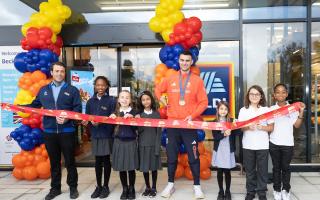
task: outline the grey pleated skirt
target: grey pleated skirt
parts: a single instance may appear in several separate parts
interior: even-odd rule
[[[113,139],[111,138],[92,138],[91,141],[92,151],[92,155],[96,156],[100,156],[111,155],[112,153]]]
[[[144,172],[146,172],[158,170],[162,168],[161,160],[160,155],[155,155],[155,147],[153,146],[139,146],[139,171]]]
[[[112,155],[112,166],[115,171],[126,171],[135,170],[139,168],[138,151],[137,144],[136,140],[128,141],[123,141],[117,138],[114,141]]]

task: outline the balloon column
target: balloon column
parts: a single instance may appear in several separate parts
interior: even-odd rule
[[[48,2],[42,2],[39,6],[39,12],[32,14],[29,21],[21,27],[21,31],[24,37],[20,40],[21,48],[28,52],[22,52],[16,55],[14,61],[14,65],[17,70],[24,74],[19,78],[18,87],[20,88],[14,101],[15,105],[22,105],[31,103],[38,93],[41,88],[51,82],[50,66],[52,62],[57,62],[60,55],[63,44],[62,38],[58,34],[60,33],[62,25],[71,14],[70,8],[62,4],[62,0],[48,0]],[[18,114],[22,118],[22,125],[11,132],[10,136],[18,143],[21,148],[21,152],[13,157],[12,162],[14,167],[13,176],[19,179],[23,179],[32,180],[38,178],[50,178],[50,164],[47,152],[43,143],[42,126],[42,116],[35,114],[29,114],[18,112]]]
[[[155,76],[154,83],[156,88],[166,76],[168,77],[175,73],[180,69],[179,62],[179,54],[185,50],[189,50],[192,54],[193,66],[198,59],[199,53],[199,45],[202,39],[202,33],[201,31],[202,23],[200,19],[196,17],[185,18],[181,10],[184,4],[184,0],[160,0],[160,3],[156,7],[155,12],[155,16],[149,20],[149,27],[154,33],[159,33],[166,44],[159,52],[159,57],[162,63],[156,66],[155,71]],[[200,75],[200,70],[195,66],[191,67],[191,72],[197,75]],[[163,105],[160,105],[160,113],[164,111],[164,109],[162,109]],[[166,116],[162,115],[164,117]]]
[[[205,132],[202,130],[197,130],[198,138],[198,149],[200,156],[199,155],[200,163],[200,178],[205,180],[210,178],[211,176],[211,171],[210,169],[212,157],[212,153],[204,147],[203,141],[205,140]],[[191,180],[193,179],[191,170],[190,169],[188,160],[188,156],[184,145],[180,144],[178,159],[178,163],[176,171],[175,178],[179,178],[184,176],[189,179]],[[166,148],[167,140],[167,130],[163,128],[161,139],[161,145]]]

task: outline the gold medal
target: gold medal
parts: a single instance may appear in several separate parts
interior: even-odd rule
[[[179,105],[184,106],[185,104],[185,100],[179,100]]]

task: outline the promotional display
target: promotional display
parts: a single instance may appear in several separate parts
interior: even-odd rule
[[[72,85],[79,89],[82,103],[82,113],[85,113],[85,107],[88,100],[93,96],[94,92],[94,88],[93,83],[94,79],[94,75],[92,71],[80,71],[72,70],[70,71],[71,79],[71,85]]]

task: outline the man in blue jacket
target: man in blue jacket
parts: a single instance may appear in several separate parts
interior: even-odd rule
[[[43,116],[44,137],[45,145],[49,156],[51,168],[51,187],[50,192],[46,195],[45,200],[50,200],[61,194],[61,153],[63,154],[67,171],[67,183],[70,188],[70,199],[76,199],[79,195],[77,188],[78,178],[77,170],[75,164],[75,158],[74,154],[75,148],[75,125],[73,120],[66,119],[64,116],[55,117]],[[66,110],[70,111],[81,112],[81,102],[79,90],[76,87],[72,86],[65,82],[66,72],[66,68],[65,63],[57,62],[52,64],[51,69],[51,73],[53,80],[50,84],[41,88],[35,100],[29,105],[24,105],[27,106],[37,108],[43,107],[44,109],[61,110]]]

